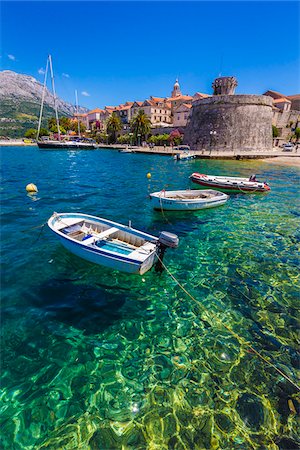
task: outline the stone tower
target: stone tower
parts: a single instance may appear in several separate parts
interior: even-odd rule
[[[213,95],[234,95],[236,86],[237,86],[237,79],[234,77],[218,77],[220,78],[216,78],[212,85],[214,91]]]
[[[172,98],[182,95],[180,90],[180,86],[178,80],[179,79],[176,79],[171,95]]]
[[[267,151],[272,150],[272,98],[264,95],[233,95],[237,82],[236,77],[222,77],[216,79],[212,85],[214,89],[214,95],[209,97],[200,99],[194,102],[186,127],[184,135],[184,142],[189,145],[194,149],[201,150],[216,150],[242,154],[243,151]]]

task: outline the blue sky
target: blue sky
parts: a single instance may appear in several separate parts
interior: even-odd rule
[[[48,53],[52,54],[57,92],[61,98],[74,103],[74,90],[78,89],[79,103],[89,108],[100,107],[122,103],[128,100],[143,100],[151,95],[158,96],[169,96],[175,80],[178,75],[182,93],[193,94],[197,91],[211,93],[211,84],[219,74],[237,76],[239,84],[236,93],[259,94],[270,88],[290,95],[299,93],[299,2],[274,1],[260,2],[233,1],[191,2],[146,2],[140,1],[132,2],[72,1],[64,2],[25,2],[6,1],[1,3],[1,70],[10,70],[31,75],[42,81],[42,72]]]

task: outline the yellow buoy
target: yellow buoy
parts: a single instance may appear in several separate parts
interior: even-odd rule
[[[26,186],[26,191],[30,193],[37,192],[38,192],[37,186],[35,184],[31,183]]]
[[[147,178],[150,179],[151,177],[151,173],[147,173]]]

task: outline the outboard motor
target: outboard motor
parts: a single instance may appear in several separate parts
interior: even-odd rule
[[[175,248],[178,246],[179,240],[178,236],[172,233],[164,231],[162,231],[159,236],[157,246],[157,253],[159,258],[155,266],[155,271],[160,273],[163,271],[163,267],[162,263],[165,252],[167,247],[171,248]]]

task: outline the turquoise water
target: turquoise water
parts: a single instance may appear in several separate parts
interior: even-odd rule
[[[45,151],[28,148],[1,148],[2,190],[1,227],[2,272],[1,405],[1,449],[181,449],[298,449],[295,410],[299,410],[295,387],[240,343],[222,323],[239,335],[292,379],[296,380],[299,361],[297,353],[297,310],[299,298],[299,262],[297,250],[299,243],[299,169],[258,162],[236,161],[196,161],[174,162],[170,157],[120,153],[107,150],[85,151]],[[45,223],[53,212],[83,212],[127,224],[130,219],[133,227],[157,235],[162,230],[174,232],[180,237],[179,248],[168,250],[164,261],[171,272],[198,302],[189,298],[166,272],[158,276],[153,270],[142,276],[132,276],[91,264],[76,257],[63,248],[47,227],[36,227]],[[191,186],[188,177],[194,171],[219,175],[247,176],[253,173],[270,183],[272,191],[266,195],[233,195],[227,203],[219,208],[187,213],[153,211],[147,194],[162,189],[183,189]],[[25,186],[34,182],[40,191],[35,195],[26,195]],[[145,175],[149,172],[153,175],[150,182]]]

